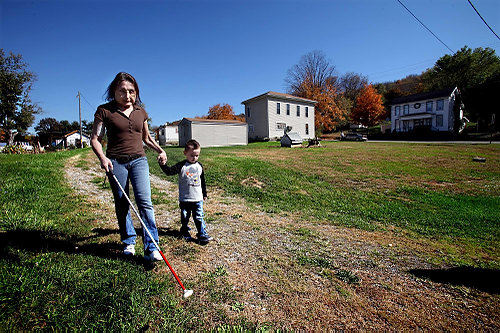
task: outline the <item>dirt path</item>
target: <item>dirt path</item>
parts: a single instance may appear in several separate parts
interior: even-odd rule
[[[291,215],[266,213],[238,198],[225,196],[219,189],[209,188],[209,199],[204,206],[210,235],[216,240],[205,246],[180,240],[174,237],[178,227],[177,186],[164,179],[151,175],[151,182],[159,201],[155,206],[156,217],[162,247],[186,285],[195,290],[195,296],[182,303],[187,311],[198,312],[207,328],[220,324],[238,324],[243,319],[261,327],[267,325],[286,329],[319,331],[338,329],[401,330],[417,329],[434,330],[485,330],[498,331],[500,327],[499,295],[457,284],[440,283],[418,277],[409,271],[419,269],[422,274],[447,267],[436,267],[428,262],[426,253],[440,250],[432,248],[430,241],[411,238],[399,231],[373,232],[338,227],[318,221],[303,221]],[[111,192],[102,186],[103,174],[94,156],[89,152],[74,157],[68,161],[66,176],[76,192],[85,196],[90,206],[100,210],[99,228],[117,229]],[[154,269],[160,274],[171,275],[165,265],[159,265]],[[118,242],[116,233],[112,238],[102,240]],[[215,278],[216,285],[209,283]]]

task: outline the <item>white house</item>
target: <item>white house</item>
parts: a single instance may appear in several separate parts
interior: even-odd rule
[[[428,129],[435,132],[457,132],[462,129],[463,121],[463,106],[458,88],[448,89],[399,97],[392,100],[390,105],[391,111],[391,132],[408,132],[420,129]]]
[[[244,145],[248,144],[247,128],[247,124],[243,122],[235,120],[221,120],[203,119],[183,118],[178,126],[179,140],[179,145],[184,146],[187,141],[191,139],[194,139],[198,141],[202,147],[226,146],[235,145]]]
[[[56,146],[62,143],[63,146],[66,147],[73,145],[73,146],[77,146],[77,142],[80,142],[80,133],[77,129],[64,135],[62,139],[58,139],[54,142]],[[90,146],[90,137],[85,134],[82,134],[82,142],[88,146]]]
[[[286,128],[298,133],[304,139],[315,138],[315,107],[316,101],[303,98],[287,94],[269,91],[265,93],[241,102],[245,107],[245,116],[248,127],[248,135],[249,139],[277,139],[282,137]]]
[[[158,140],[160,145],[165,145],[168,143],[178,143],[179,141],[179,136],[178,125],[168,125],[168,123],[165,124],[160,126],[158,132]]]

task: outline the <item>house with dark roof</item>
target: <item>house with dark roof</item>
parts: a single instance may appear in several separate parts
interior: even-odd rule
[[[390,104],[391,114],[391,130],[393,133],[402,132],[409,132],[421,130],[429,130],[435,132],[443,132],[456,133],[462,130],[464,125],[463,106],[458,88],[456,88],[416,94],[406,96],[398,97],[392,100]]]
[[[248,138],[253,140],[264,139],[278,139],[282,137],[287,129],[297,133],[304,139],[315,138],[315,107],[316,101],[287,94],[270,91],[246,100],[241,103],[245,106],[245,118],[248,125]]]
[[[80,139],[81,139],[82,142],[88,146],[90,146],[90,136],[87,135],[82,133],[80,137],[80,133],[77,129],[73,131],[66,134],[60,139],[55,139],[57,140],[52,144],[56,146],[61,144],[64,147],[75,146],[79,146],[80,142]]]

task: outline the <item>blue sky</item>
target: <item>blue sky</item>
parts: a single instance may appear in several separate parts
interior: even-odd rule
[[[152,1],[110,0],[22,1],[0,0],[0,48],[20,54],[38,76],[31,97],[45,112],[37,117],[34,126],[41,118],[52,117],[61,120],[78,121],[78,91],[82,92],[82,119],[92,120],[96,107],[102,103],[106,87],[119,71],[126,71],[135,76],[140,86],[142,99],[154,125],[189,117],[205,115],[211,105],[228,102],[236,113],[243,113],[242,101],[268,91],[286,92],[284,81],[288,69],[298,62],[301,56],[313,50],[322,50],[340,75],[351,71],[367,76],[371,82],[391,81],[413,74],[418,74],[432,66],[437,59],[450,51],[421,26],[396,0],[334,1],[307,0],[229,1]],[[455,52],[464,46],[493,48],[499,54],[500,41],[492,34],[465,0],[400,0]],[[500,0],[471,0],[495,33],[500,34]]]

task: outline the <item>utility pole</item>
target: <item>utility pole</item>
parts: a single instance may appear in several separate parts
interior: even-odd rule
[[[80,93],[78,90],[79,107],[79,116],[80,134],[80,148],[83,148],[83,144],[82,129],[81,112],[81,104]]]

